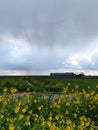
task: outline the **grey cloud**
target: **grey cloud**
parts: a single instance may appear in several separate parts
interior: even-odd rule
[[[1,68],[2,64],[6,64],[6,60],[8,60],[8,62],[9,62],[11,58],[11,54],[9,50],[11,49],[9,45],[9,44],[4,43],[0,43],[0,47],[1,45],[0,50],[0,66]],[[1,42],[1,41],[0,40],[0,42]],[[9,48],[9,49],[8,50],[8,48]]]
[[[93,69],[98,70],[98,53],[96,53],[91,57],[93,65]]]
[[[79,56],[77,60],[78,64],[78,67],[74,65],[70,64],[68,64],[70,65],[66,67],[68,67],[73,66],[71,68],[75,69],[79,70],[78,69],[86,71],[86,70],[91,71],[98,71],[98,53],[96,53],[92,55],[90,60],[89,60],[85,58],[79,58]]]
[[[16,54],[14,49],[13,47],[13,43],[6,43],[2,43],[2,45],[0,49],[0,69],[4,70],[17,71],[24,71],[28,72],[33,71],[43,71],[51,69],[56,69],[60,67],[61,65],[62,58],[58,55],[56,51],[46,50],[41,50],[37,48],[38,49],[27,48],[25,51],[25,48],[20,48],[20,50],[16,51]],[[5,45],[7,44],[7,46]]]
[[[0,68],[3,70],[25,70],[29,72],[34,70],[38,71],[42,70],[42,71],[51,69],[55,69],[62,68],[62,63],[65,59],[66,63],[65,68],[68,69],[68,68],[77,69],[77,67],[73,65],[68,63],[68,58],[74,54],[81,54],[87,51],[90,47],[91,42],[90,42],[93,38],[98,36],[98,14],[97,16],[98,8],[98,0],[93,0],[95,1],[89,0],[53,0],[16,0],[0,0],[0,63]],[[13,50],[12,43],[9,43],[9,41],[2,41],[2,37],[7,35],[9,40],[9,35],[17,39],[19,38],[25,40],[26,44],[25,48],[19,49],[19,53],[18,55],[17,53],[15,58],[12,51]],[[92,63],[86,59],[78,59],[79,65],[81,69],[86,69],[84,70],[90,69],[94,70],[94,69],[98,70],[97,65],[98,61],[97,54],[95,56],[93,55],[91,59]],[[36,45],[37,49],[34,48]],[[18,45],[20,43],[17,43],[17,47]]]
[[[79,60],[78,61],[80,68],[80,69],[89,70],[94,70],[95,69],[94,66],[91,61],[88,60],[84,58],[83,58]]]
[[[51,1],[53,0],[40,0],[42,1],[34,0],[16,0],[18,1],[12,0],[7,1],[3,0],[4,1],[0,0],[0,30],[1,34],[4,33],[10,33],[15,36],[18,37],[22,37],[29,41],[33,44],[40,45],[44,45],[48,46],[48,45],[52,46],[56,45],[56,44],[65,46],[69,44],[70,45],[77,44],[75,45],[81,46],[81,43],[78,42],[79,39],[83,40],[84,43],[86,43],[88,39],[89,38],[94,36],[98,34],[98,24],[97,26],[98,21],[98,17],[97,13],[98,11],[97,4],[98,6],[98,1],[96,0],[95,1],[89,0],[85,1],[77,0],[74,1],[70,0],[60,0],[62,1],[57,0]]]

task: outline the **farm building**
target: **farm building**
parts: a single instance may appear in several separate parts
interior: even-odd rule
[[[71,72],[68,72],[64,73],[50,73],[50,76],[55,77],[76,77],[76,74],[75,74]]]

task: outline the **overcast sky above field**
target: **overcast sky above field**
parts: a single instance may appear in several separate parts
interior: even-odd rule
[[[83,72],[87,74],[98,74],[98,0],[0,0],[0,75],[24,75],[48,74],[51,72],[75,72],[75,73],[79,72]]]

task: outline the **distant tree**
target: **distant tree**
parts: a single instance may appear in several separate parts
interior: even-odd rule
[[[79,75],[78,73],[78,77],[84,77],[85,76],[83,72],[82,71]]]

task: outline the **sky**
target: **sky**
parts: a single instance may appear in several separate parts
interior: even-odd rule
[[[0,0],[0,75],[48,75],[52,72],[71,72],[78,73],[83,72],[86,74],[98,75],[98,0],[41,0]]]

